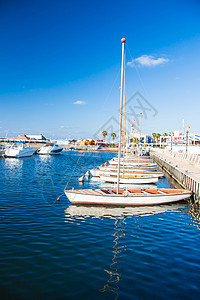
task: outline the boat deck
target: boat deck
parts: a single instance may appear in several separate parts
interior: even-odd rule
[[[145,195],[143,196],[150,195],[166,195],[175,194],[180,194],[188,192],[188,191],[180,189],[120,189],[119,191],[119,195],[123,196],[126,194],[128,195],[126,196],[141,195]],[[115,189],[90,189],[84,190],[86,189],[72,190],[65,191],[76,194],[91,195],[100,195],[105,196],[107,195],[112,196],[116,196],[117,194],[117,190]]]

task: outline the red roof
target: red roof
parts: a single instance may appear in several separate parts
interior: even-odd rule
[[[29,141],[31,139],[25,135],[19,135],[19,136],[12,139],[17,140],[23,141],[21,140],[25,141]]]

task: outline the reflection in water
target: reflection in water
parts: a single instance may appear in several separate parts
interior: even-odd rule
[[[200,204],[198,203],[192,202],[194,201],[189,201],[188,203],[189,209],[189,211],[188,211],[192,218],[193,224],[193,225],[197,225],[196,226],[200,231]]]
[[[119,295],[117,291],[119,290],[119,288],[118,284],[121,278],[121,275],[119,270],[117,267],[117,259],[119,258],[119,254],[121,255],[124,250],[125,252],[126,245],[120,245],[120,238],[125,235],[124,228],[124,224],[125,218],[119,219],[117,218],[115,222],[114,233],[113,235],[114,239],[113,244],[114,242],[113,251],[113,255],[112,262],[109,267],[109,269],[105,269],[105,271],[110,277],[107,281],[103,288],[99,291],[103,293],[106,292],[111,292],[115,294],[115,298],[113,299],[118,299]]]
[[[5,158],[5,166],[9,168],[10,169],[14,169],[16,168],[21,169],[23,165],[23,159],[15,158]]]
[[[23,172],[23,159],[17,158],[5,158],[5,165],[7,172],[5,174],[6,180],[9,181],[10,181],[14,180],[15,182],[17,181],[19,182],[21,180]]]
[[[115,219],[114,231],[113,238],[114,236],[113,244],[114,242],[113,251],[113,256],[112,261],[109,268],[103,270],[109,275],[109,278],[104,286],[100,291],[101,293],[110,292],[116,294],[114,299],[118,299],[119,295],[118,293],[119,287],[118,285],[121,278],[120,270],[117,267],[118,260],[123,251],[126,251],[126,245],[122,245],[122,239],[125,234],[124,230],[125,226],[125,221],[127,217],[136,216],[142,217],[169,212],[179,212],[186,209],[186,204],[180,203],[175,203],[173,204],[156,206],[134,207],[118,207],[96,206],[83,206],[71,205],[66,209],[65,214],[66,221],[73,220],[76,222],[78,221],[86,221],[87,218],[96,218],[100,219],[107,218]]]
[[[126,207],[117,207],[111,206],[113,207],[103,206],[88,206],[74,205],[70,205],[65,211],[65,216],[67,220],[70,217],[75,219],[79,219],[84,218],[82,219],[91,218],[110,218],[110,219],[118,217],[130,217],[136,215],[141,217],[172,211],[174,212],[179,211],[186,208],[186,204],[180,203],[174,203],[174,204],[151,206]]]
[[[46,163],[46,162],[50,163],[53,159],[52,155],[46,154],[48,155],[38,155],[38,157],[39,157],[41,162]]]

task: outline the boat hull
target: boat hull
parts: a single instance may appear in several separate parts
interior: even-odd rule
[[[127,166],[134,166],[132,167],[136,166],[149,167],[154,167],[157,165],[153,163],[139,162],[124,162],[124,165],[122,161],[120,164],[120,165],[122,167],[124,166],[122,165]],[[109,164],[114,166],[118,165],[118,162],[116,161],[110,161]]]
[[[29,157],[33,155],[35,153],[35,149],[28,149],[27,151],[25,150],[19,150],[11,149],[7,149],[5,152],[4,156],[6,157],[17,158]]]
[[[119,183],[124,184],[141,184],[154,183],[158,182],[158,177],[154,177],[150,176],[152,177],[137,177],[133,178],[129,177],[125,178],[121,177],[119,179]],[[101,174],[100,179],[106,182],[113,183],[117,183],[117,176],[110,176],[102,175]]]
[[[130,171],[125,170],[124,173],[121,170],[121,174],[129,175],[133,175],[133,174],[137,175],[142,174],[146,175],[150,175],[154,177],[159,178],[164,176],[164,174],[160,172],[156,172],[137,170],[128,170]],[[117,170],[107,170],[93,169],[91,170],[90,171],[91,175],[95,177],[99,177],[104,174],[105,175],[113,175],[117,174]]]
[[[191,192],[187,191],[184,193],[171,194],[163,195],[149,195],[149,196],[139,193],[141,194],[127,195],[118,194],[112,195],[114,194],[108,195],[95,195],[91,193],[84,192],[78,191],[74,192],[73,190],[65,190],[65,193],[67,197],[72,204],[97,205],[103,205],[126,206],[139,206],[154,205],[158,205],[176,202],[182,200],[187,199],[191,197]]]
[[[157,170],[157,166],[156,165],[150,166],[126,166],[125,164],[124,169],[125,171],[130,170],[149,170],[153,171]],[[117,166],[115,165],[110,165],[108,166],[99,166],[99,169],[102,170],[116,170]],[[123,168],[123,166],[120,167]]]
[[[42,147],[38,150],[37,154],[42,155],[54,155],[61,154],[61,153],[63,149],[63,148],[56,145],[52,146],[49,146],[47,145]]]

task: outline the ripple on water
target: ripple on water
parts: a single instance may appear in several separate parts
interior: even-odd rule
[[[99,183],[94,181],[88,181],[81,187],[76,180],[89,169],[97,166],[113,156],[109,153],[92,153],[64,152],[62,156],[37,156],[23,160],[0,159],[0,181],[1,185],[0,206],[0,235],[1,239],[0,258],[0,266],[1,270],[0,279],[1,294],[3,298],[35,299],[39,298],[46,299],[58,298],[81,299],[114,299],[118,296],[123,299],[197,299],[199,295],[200,267],[199,211],[196,207],[183,203],[153,207],[122,208],[112,207],[89,207],[70,205],[65,197],[61,197],[59,204],[56,199],[63,191],[67,182],[69,188],[99,187]],[[168,186],[169,182],[165,179],[158,183],[159,186]],[[79,158],[78,169],[74,168]]]

